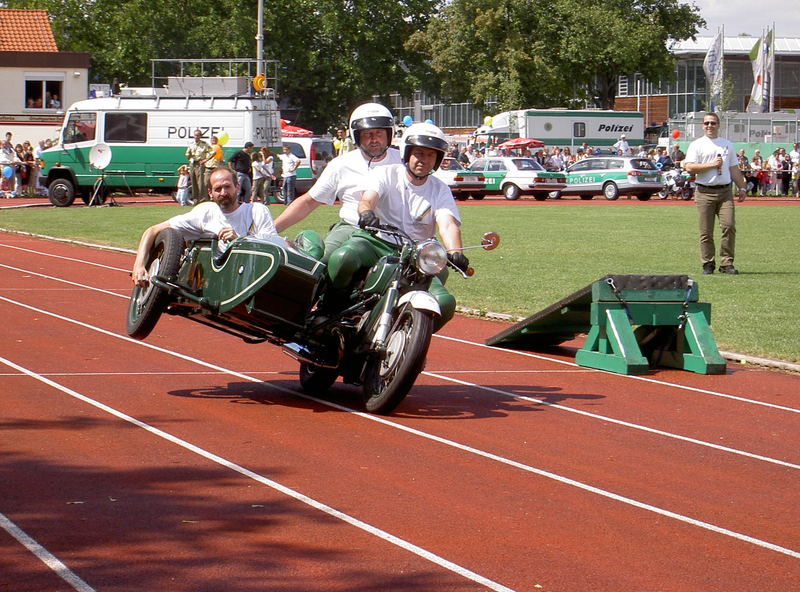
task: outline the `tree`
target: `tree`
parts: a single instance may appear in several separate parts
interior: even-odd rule
[[[420,67],[422,56],[405,48],[405,41],[411,33],[424,27],[438,0],[296,0],[290,3],[265,3],[264,28],[264,56],[280,61],[279,92],[284,101],[297,109],[299,124],[320,132],[344,118],[355,105],[391,91],[410,93],[418,82],[411,72]],[[216,0],[212,2],[197,2],[185,0],[6,0],[8,7],[45,9],[49,13],[54,34],[61,50],[88,52],[92,58],[90,76],[94,82],[110,82],[115,78],[133,85],[150,85],[151,58],[178,58],[191,59],[256,57],[257,0]]]
[[[427,54],[438,85],[444,95],[481,102],[495,95],[503,109],[568,105],[589,100],[604,108],[613,108],[618,76],[638,72],[653,80],[672,77],[675,60],[666,47],[670,39],[681,40],[694,36],[705,23],[695,8],[675,0],[551,0],[546,4],[535,4],[527,0],[453,0],[427,28],[410,39],[410,46]]]

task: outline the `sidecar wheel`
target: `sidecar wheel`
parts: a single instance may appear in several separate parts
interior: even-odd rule
[[[132,289],[126,321],[126,330],[129,336],[138,339],[144,339],[149,335],[160,317],[170,298],[168,293],[150,282],[147,286],[143,288],[136,286]],[[146,265],[149,275],[176,276],[179,269],[183,243],[181,235],[175,229],[167,229],[160,232],[155,239],[149,258]]]
[[[410,390],[419,374],[423,369],[434,325],[432,313],[408,307],[402,309],[396,318],[387,340],[387,352],[384,359],[371,357],[365,370],[363,393],[365,406],[368,411],[380,414],[388,414],[398,405]]]
[[[306,393],[312,395],[326,393],[336,380],[338,376],[337,369],[319,367],[305,362],[300,362],[299,379],[302,390]]]

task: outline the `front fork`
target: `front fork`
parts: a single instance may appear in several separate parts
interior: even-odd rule
[[[399,299],[399,279],[395,278],[390,285],[385,296],[382,309],[376,325],[375,333],[372,340],[372,350],[382,356],[386,352],[386,341],[392,324],[393,312]]]

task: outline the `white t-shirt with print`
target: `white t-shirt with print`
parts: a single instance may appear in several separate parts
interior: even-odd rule
[[[723,160],[722,166],[718,169],[715,168],[696,174],[696,182],[703,185],[726,185],[732,183],[729,167],[738,166],[738,161],[733,144],[725,138],[710,138],[704,136],[692,142],[688,148],[683,163],[692,163],[703,164],[713,161],[719,154]]]
[[[173,217],[168,220],[170,227],[179,231],[185,240],[194,240],[202,238],[211,238],[217,235],[223,228],[228,226],[232,227],[239,237],[249,235],[259,238],[264,238],[278,234],[268,208],[262,203],[242,203],[233,213],[225,214],[215,202],[202,202],[188,212]]]
[[[448,186],[438,178],[428,176],[424,184],[419,186],[413,184],[408,180],[405,165],[400,164],[376,168],[365,178],[362,187],[364,191],[370,190],[378,193],[379,199],[374,210],[382,224],[389,224],[400,228],[416,241],[435,237],[437,221],[452,216],[460,226],[460,216],[451,192]]]
[[[358,225],[358,214],[357,209],[361,194],[364,178],[372,169],[389,165],[402,163],[398,149],[388,148],[383,159],[370,161],[364,158],[362,150],[358,149],[347,152],[333,159],[325,168],[319,178],[307,193],[316,201],[328,205],[333,205],[337,197],[342,204],[339,213],[339,218],[353,225]]]

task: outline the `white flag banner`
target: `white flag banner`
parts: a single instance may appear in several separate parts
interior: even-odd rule
[[[722,31],[720,29],[712,41],[712,42],[706,55],[703,66],[708,82],[710,101],[713,103],[718,101],[721,93],[724,75],[724,40]]]
[[[750,52],[750,57],[752,61],[754,83],[751,92],[750,100],[747,106],[747,112],[755,112],[753,113],[766,112],[769,108],[769,102],[771,79],[771,72],[772,60],[774,60],[774,48],[772,47],[773,33],[770,31],[761,37]]]

